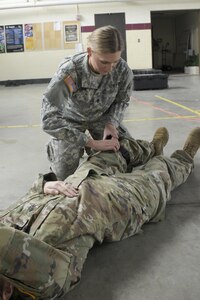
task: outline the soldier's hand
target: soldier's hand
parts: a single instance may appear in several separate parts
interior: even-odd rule
[[[118,131],[114,125],[110,123],[108,123],[105,127],[103,136],[103,140],[107,139],[108,136],[110,136],[114,138],[118,139],[119,135]]]
[[[97,151],[107,151],[111,150],[116,152],[117,151],[119,150],[120,146],[118,139],[114,138],[112,138],[108,140],[96,140],[90,139],[86,145],[88,147]]]
[[[63,182],[64,181],[49,181],[45,183],[43,188],[44,194],[56,195],[61,194],[65,195],[69,197],[73,197],[78,195],[78,190],[71,185],[71,184]]]

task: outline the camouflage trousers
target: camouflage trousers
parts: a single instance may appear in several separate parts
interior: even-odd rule
[[[73,198],[68,198],[62,195],[50,196],[44,196],[39,188],[40,184],[28,193],[21,202],[16,204],[5,213],[1,213],[0,220],[0,273],[12,281],[14,285],[35,295],[37,299],[53,299],[61,297],[80,280],[82,268],[89,251],[95,242],[100,244],[104,241],[119,241],[138,233],[144,223],[163,219],[167,200],[170,199],[172,190],[186,181],[193,168],[193,159],[182,150],[178,150],[169,158],[162,156],[153,157],[142,167],[129,173],[116,172],[109,176],[106,172],[95,172],[95,167],[81,183],[79,195]],[[15,228],[15,215],[19,224],[24,222],[27,233]],[[26,206],[31,203],[29,212],[30,216],[26,220]],[[97,166],[98,156],[92,158]],[[91,165],[91,159],[87,164]],[[73,182],[73,175],[70,180]]]

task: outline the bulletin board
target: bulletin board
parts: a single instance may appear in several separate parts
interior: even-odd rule
[[[24,50],[23,30],[23,26],[22,24],[19,24],[15,25],[7,25],[5,26],[6,44],[6,52],[23,52]]]
[[[64,43],[64,48],[66,49],[70,49],[75,48],[76,44],[78,44],[80,41],[80,22],[74,21],[65,21],[64,23],[63,21],[63,25]]]
[[[24,24],[24,31],[25,49],[27,51],[43,50],[42,31],[42,25],[41,23],[37,23],[33,24],[34,23],[30,23],[28,24]]]
[[[60,22],[46,22],[48,23],[44,23],[44,46],[45,50],[61,49],[62,48],[61,31],[61,26]]]
[[[38,23],[27,23],[23,24],[11,25],[0,26],[0,53],[11,52],[36,51],[49,50],[72,49],[76,49],[77,46],[80,45],[80,22],[75,20],[76,21],[61,21]]]

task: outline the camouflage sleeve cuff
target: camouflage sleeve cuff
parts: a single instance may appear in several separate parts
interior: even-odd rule
[[[119,122],[113,119],[111,119],[107,121],[107,124],[111,123],[111,124],[117,128],[118,126],[119,128]]]
[[[57,179],[56,175],[52,172],[46,174],[45,175],[41,174],[38,175],[38,177],[33,184],[31,188],[32,192],[36,193],[43,194],[43,189],[45,182],[49,181],[53,181],[57,180]]]
[[[47,182],[48,181],[57,181],[57,177],[56,177],[55,173],[51,172],[46,174],[42,177],[44,177],[43,180]]]
[[[84,148],[87,143],[91,137],[88,132],[88,134],[86,134],[84,133],[80,135],[78,141],[77,139],[78,145],[79,146],[82,148]]]

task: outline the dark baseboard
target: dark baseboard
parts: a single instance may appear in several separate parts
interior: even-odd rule
[[[28,79],[12,80],[0,81],[0,85],[3,85],[7,87],[17,86],[21,85],[30,84],[38,84],[49,83],[51,79],[52,78],[43,78],[39,79]]]

